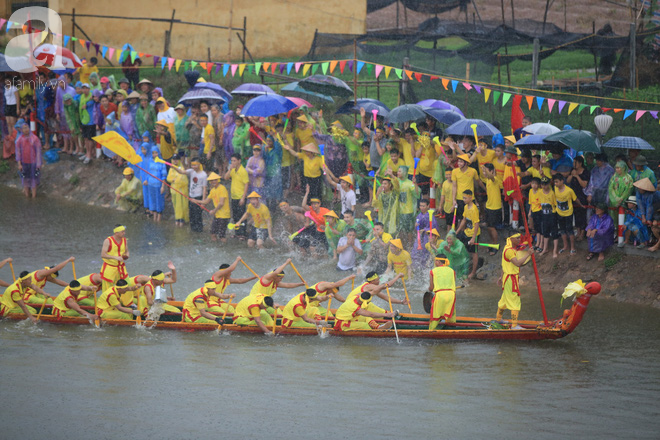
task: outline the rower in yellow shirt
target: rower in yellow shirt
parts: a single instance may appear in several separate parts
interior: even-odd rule
[[[232,278],[232,272],[236,269],[238,262],[242,261],[242,259],[239,255],[231,265],[226,263],[219,266],[219,270],[214,273],[211,278],[216,284],[216,292],[224,295],[228,286],[232,284],[244,284],[258,278],[254,276],[247,278]],[[230,303],[226,303],[216,296],[212,296],[209,300],[209,312],[224,313],[227,308],[227,313],[234,313],[235,308]],[[231,293],[230,300],[236,296]]]
[[[318,296],[317,290],[310,287],[303,292],[293,297],[284,308],[282,314],[282,328],[301,327],[318,327],[327,327],[327,324],[322,317],[311,317],[308,309],[310,302]],[[335,296],[331,293],[326,297],[331,298]]]
[[[265,296],[273,296],[279,287],[288,288],[295,288],[305,285],[301,282],[297,283],[283,283],[282,280],[284,276],[284,267],[291,262],[290,258],[285,261],[285,263],[260,278],[253,286],[249,295],[254,296],[260,295]]]
[[[392,287],[398,279],[403,277],[403,274],[398,274],[391,280],[380,285],[380,279],[378,273],[374,271],[367,273],[367,274],[364,282],[354,288],[349,294],[343,302],[350,302],[364,292],[369,292],[373,297],[377,297],[387,302],[391,300],[392,304],[408,305],[408,301],[395,298],[391,298],[384,292],[388,287]],[[370,312],[381,313],[385,313],[384,309],[374,304],[370,301],[364,308]],[[337,295],[335,295],[341,302],[342,298]]]
[[[326,315],[329,318],[333,316],[325,307],[321,306],[321,303],[329,300],[331,294],[343,303],[344,299],[338,292],[340,288],[345,285],[348,281],[352,280],[357,276],[354,274],[335,282],[322,281],[308,287],[316,291],[316,295],[310,297],[308,306],[306,307],[307,314],[310,318],[323,319]]]
[[[412,277],[412,261],[410,253],[404,250],[400,239],[393,239],[389,241],[388,265],[386,273],[391,274],[393,270],[395,274],[402,274],[404,281]]]
[[[104,292],[112,286],[119,280],[124,280],[128,278],[128,273],[126,269],[125,262],[130,256],[127,244],[126,234],[126,230],[125,226],[117,224],[113,230],[113,235],[106,238],[103,243],[101,255],[103,262],[101,270],[101,277],[103,281],[102,287]]]
[[[249,214],[252,219],[252,228],[248,236],[248,247],[254,247],[256,243],[257,249],[262,249],[265,241],[268,239],[277,244],[272,235],[272,221],[270,213],[267,206],[261,202],[261,196],[254,191],[248,195],[249,204],[243,216],[237,221],[240,226],[246,219]]]
[[[77,279],[81,286],[86,286],[93,287],[92,291],[85,290],[81,290],[77,297],[77,301],[79,305],[84,306],[94,306],[94,295],[101,290],[102,282],[101,278],[100,273],[93,273],[86,276]]]
[[[268,328],[273,324],[272,317],[268,314],[267,309],[277,306],[274,302],[272,297],[268,296],[251,294],[244,298],[237,304],[233,319],[235,325],[244,326],[257,326],[266,334],[275,334]]]
[[[337,311],[335,320],[334,331],[341,331],[370,330],[382,330],[391,328],[393,321],[388,321],[379,326],[373,318],[395,318],[396,312],[388,313],[377,313],[366,310],[372,298],[371,293],[365,291],[351,300],[348,300],[341,305]]]
[[[172,272],[164,273],[160,270],[154,271],[151,276],[139,275],[129,278],[128,283],[129,286],[138,286],[138,289],[132,294],[129,293],[126,297],[122,298],[123,305],[129,305],[134,302],[138,304],[138,308],[142,313],[146,315],[154,304],[157,297],[163,298],[165,294],[157,295],[157,289],[163,289],[165,285],[171,285],[177,282],[177,277],[176,268],[172,261],[168,261],[168,267]],[[161,304],[162,309],[167,312],[180,313],[178,308],[168,304]],[[166,300],[174,300],[174,297],[167,296]]]
[[[217,284],[212,280],[207,280],[202,287],[189,294],[185,299],[182,311],[183,315],[183,322],[190,322],[200,324],[222,324],[222,318],[211,313],[209,302],[211,297],[215,296],[222,299],[229,299],[230,295],[226,294],[220,294],[216,292],[216,288]]]
[[[433,297],[429,319],[429,330],[435,330],[439,324],[456,322],[456,317],[455,302],[456,298],[455,293],[456,288],[455,283],[456,276],[454,271],[449,265],[449,261],[444,254],[440,254],[435,257],[435,266],[430,272],[430,278],[429,291],[433,292]]]
[[[29,273],[30,285],[23,291],[23,299],[26,304],[37,304],[41,307],[45,299],[45,304],[52,304],[53,300],[49,295],[41,293],[48,282],[64,287],[68,285],[67,283],[57,278],[59,275],[59,270],[63,269],[69,262],[75,261],[75,257],[70,257],[70,258],[54,266],[48,266],[43,269],[37,270]],[[40,292],[30,287],[33,285],[42,289]]]
[[[121,300],[122,296],[128,292],[132,292],[138,289],[140,285],[129,286],[127,280],[121,279],[117,281],[116,285],[111,287],[104,291],[97,301],[98,315],[101,319],[130,319],[142,315],[134,304],[130,304],[130,306],[124,306]]]
[[[22,271],[18,279],[8,287],[5,290],[3,294],[0,298],[0,318],[12,314],[23,312],[34,324],[38,321],[35,316],[37,312],[34,308],[27,306],[23,299],[24,293],[26,289],[30,288],[43,295],[47,295],[40,287],[32,283],[32,279],[28,271]]]
[[[99,316],[88,312],[81,308],[81,305],[78,301],[79,296],[82,291],[93,292],[96,290],[94,287],[81,285],[79,281],[73,279],[69,284],[55,299],[52,313],[59,320],[63,317],[78,317],[85,316],[91,321],[95,321],[99,319]]]

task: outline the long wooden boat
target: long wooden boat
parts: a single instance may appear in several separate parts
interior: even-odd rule
[[[575,298],[570,309],[564,310],[563,316],[547,323],[536,321],[519,321],[519,325],[524,329],[492,328],[493,318],[457,317],[457,322],[434,330],[428,330],[429,315],[421,314],[402,314],[400,319],[396,320],[399,338],[433,339],[517,340],[559,339],[568,335],[580,324],[592,296],[600,293],[600,283],[590,283],[586,286],[587,292]],[[219,330],[240,333],[262,333],[257,326],[237,326],[232,323],[231,315],[226,316],[224,324],[201,324],[181,322],[181,314],[165,312],[157,322],[143,319],[143,325],[148,328],[161,330],[200,331],[215,331]],[[380,330],[336,331],[328,328],[326,333],[333,336],[348,337],[395,338],[395,329]],[[54,315],[42,314],[39,321],[55,324],[72,325],[90,325],[90,320],[82,317],[65,317],[58,319]],[[278,325],[276,330],[278,335],[316,336],[319,332],[314,328],[283,328]],[[136,322],[131,319],[104,319],[101,326],[135,326]],[[25,314],[8,314],[6,319],[21,320],[26,319]],[[182,302],[169,302],[169,304],[181,307]]]

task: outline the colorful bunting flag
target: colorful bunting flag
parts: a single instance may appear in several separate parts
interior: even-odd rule
[[[176,60],[173,58],[168,58],[168,69],[170,72]]]
[[[238,65],[236,64],[231,64],[230,69],[231,69],[231,73],[232,77],[234,77],[236,72],[238,68]]]
[[[168,58],[169,57],[162,57],[161,62],[161,69],[165,69],[164,68],[167,62]]]
[[[357,74],[360,74],[361,71],[364,66],[365,63],[361,61],[357,61]]]
[[[548,101],[548,108],[550,113],[551,113],[553,108],[556,101],[557,100],[548,98],[547,103]]]
[[[223,66],[223,77],[226,77],[228,73],[230,68],[230,64],[224,63]]]
[[[405,69],[404,68],[404,72],[410,81],[411,79],[412,81],[413,76],[413,72],[409,70]]]
[[[310,64],[304,64],[303,68],[303,72],[302,74],[303,76],[307,76],[307,74],[311,66]]]
[[[131,63],[134,63],[136,58],[137,58],[137,52],[135,51],[131,51],[130,53],[131,59]]]
[[[545,99],[544,97],[536,97],[536,101],[538,109],[538,110],[542,110],[542,106]]]
[[[195,68],[198,64],[199,63],[193,60],[191,60],[191,70],[194,70]]]
[[[482,92],[482,87],[478,85],[473,85],[474,89],[478,92],[477,93],[481,94]]]
[[[68,45],[68,44],[70,40],[70,36],[66,35],[65,35],[63,39],[64,48],[65,47]],[[114,52],[114,49],[113,50]]]
[[[177,59],[175,63],[175,68],[176,72],[178,72],[182,63],[182,61],[183,60]]]
[[[563,109],[567,102],[565,101],[560,101],[562,100],[558,101],[558,113],[561,114]]]
[[[312,68],[312,75],[315,75],[319,67],[319,64],[315,64],[317,63],[313,64],[311,70]]]
[[[488,88],[484,88],[484,102],[488,102],[489,96],[490,98],[491,91],[492,90]]]
[[[470,90],[472,89],[472,85],[470,83],[466,82],[462,82],[462,84],[465,88],[465,89],[469,91]]]
[[[105,58],[107,51],[108,53],[108,48],[107,46],[103,46],[102,49],[101,54],[102,58]]]
[[[222,64],[220,63],[219,62],[216,66],[215,73],[216,75],[219,74],[220,71],[222,67]]]
[[[593,113],[598,107],[597,105],[593,105],[591,106],[590,107],[590,114],[594,114]]]
[[[371,76],[373,72],[374,66],[373,64],[369,63],[366,64],[367,74],[369,76]]]
[[[493,104],[497,104],[498,101],[501,95],[501,92],[499,91],[494,91],[493,94]]]
[[[386,79],[388,78],[390,73],[391,73],[392,67],[386,66],[385,65],[384,69],[386,77]]]
[[[660,112],[656,111],[649,111],[650,115],[655,119],[658,119],[658,113]]]
[[[271,66],[271,73],[275,74],[275,70],[277,67],[278,63],[272,63]]]
[[[189,61],[185,61],[184,64],[184,71],[188,71],[189,69],[190,64]]]
[[[303,63],[299,62],[296,62],[295,65],[295,72],[298,73],[300,68]],[[343,68],[342,71],[343,73]]]
[[[334,71],[338,63],[338,61],[334,60],[330,62],[330,73],[332,74]]]
[[[458,85],[458,81],[456,80],[451,80],[452,89],[455,94],[457,86]]]
[[[576,103],[569,103],[568,114],[569,116],[578,106],[578,104]]]
[[[534,96],[526,96],[526,102],[527,100],[529,110],[531,110],[534,99]]]
[[[340,67],[340,71],[343,75],[347,61],[343,60],[339,62]]]
[[[325,62],[321,64],[322,71],[324,75],[326,75],[329,67],[329,62]]]
[[[442,77],[441,82],[445,90],[448,90],[449,79],[443,78]]]
[[[646,110],[638,110],[636,113],[635,121],[638,121],[646,112]]]
[[[288,64],[287,62],[287,75],[290,75],[290,73],[294,65],[294,63],[293,62],[289,62]]]
[[[265,62],[261,64],[263,65],[262,66],[263,70],[267,72],[268,71],[271,64],[270,62]]]
[[[243,63],[239,65],[239,76],[242,77],[244,73],[244,71],[247,65]]]
[[[578,114],[580,114],[582,110],[588,106],[585,104],[579,104],[578,107]]]
[[[0,19],[0,30],[2,27],[7,21],[8,20],[2,19]]]
[[[395,68],[394,70],[396,75],[399,79],[402,79],[403,71],[402,69]]]
[[[623,121],[624,120],[628,118],[628,117],[634,113],[634,110],[626,109],[624,113]]]
[[[256,75],[258,75],[260,71],[262,64],[261,62],[257,62],[256,64],[255,62],[255,71]]]
[[[215,63],[210,62],[207,62],[206,71],[207,69],[207,73],[210,77],[214,64]]]
[[[422,74],[420,73],[414,73],[415,79],[419,82],[421,83],[422,81]]]
[[[354,61],[350,60],[347,62],[347,66],[348,66],[350,72],[353,72],[353,62]]]
[[[502,96],[502,107],[504,107],[507,103],[508,102],[512,95],[511,93],[504,92]]]
[[[383,66],[381,65],[376,65],[375,68],[375,77],[378,78],[383,69]]]

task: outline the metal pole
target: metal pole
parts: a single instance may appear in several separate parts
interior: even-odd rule
[[[512,28],[515,29],[515,15],[514,11],[515,7],[514,4],[514,0],[511,0],[511,5],[512,23]]]
[[[631,90],[635,90],[636,68],[636,28],[635,23],[630,23],[630,32],[629,36],[630,50],[630,78],[629,85]]]
[[[507,69],[507,73],[508,85],[511,86],[511,77],[510,68],[510,64],[507,59],[507,63],[506,65]],[[505,42],[505,55],[508,55],[508,46]]]
[[[538,38],[534,38],[533,43],[532,75],[532,88],[536,88],[537,86],[538,71],[539,49],[539,45],[540,43]]]

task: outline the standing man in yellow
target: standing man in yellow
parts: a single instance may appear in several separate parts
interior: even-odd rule
[[[128,275],[124,261],[129,258],[130,254],[127,245],[126,234],[126,230],[125,226],[117,224],[113,230],[113,234],[105,239],[103,243],[101,255],[103,262],[101,270],[101,278],[103,281],[102,289],[104,293],[107,290],[119,280],[126,280]]]
[[[433,297],[429,319],[429,330],[434,330],[438,325],[447,322],[452,323],[456,323],[455,298],[455,272],[449,265],[449,261],[444,254],[440,254],[435,257],[435,266],[430,272],[430,278],[429,291],[433,292]]]
[[[231,180],[230,192],[231,196],[231,204],[232,218],[237,227],[235,234],[236,237],[242,240],[246,238],[246,230],[245,226],[240,226],[240,221],[238,221],[243,215],[246,209],[245,204],[247,199],[249,183],[249,177],[247,172],[241,162],[241,155],[235,152],[231,157],[229,170],[224,175],[224,180]]]
[[[511,329],[522,329],[518,324],[518,317],[521,306],[519,284],[519,275],[520,267],[527,263],[531,256],[531,249],[517,250],[520,244],[520,234],[516,233],[508,238],[502,253],[502,275],[498,280],[498,284],[502,285],[502,296],[498,303],[498,307],[496,320],[501,321],[505,310],[508,309],[511,311]]]
[[[183,153],[177,153],[172,158],[172,164],[175,165],[168,170],[167,180],[171,186],[170,191],[171,198],[174,210],[175,224],[180,227],[189,221],[189,209],[188,202],[186,198],[189,193],[189,180],[184,168],[181,163]],[[183,173],[178,172],[177,169],[182,172]]]
[[[84,316],[93,321],[99,320],[99,316],[94,314],[89,313],[82,309],[78,300],[81,291],[95,292],[96,288],[89,286],[82,286],[77,280],[73,280],[69,284],[55,299],[52,314],[59,320],[63,317],[77,317]]]
[[[214,216],[210,231],[212,241],[220,240],[223,244],[226,243],[226,232],[231,216],[230,209],[230,205],[226,188],[220,182],[220,176],[212,171],[206,180],[211,188],[209,192],[208,197],[196,203],[203,205],[213,202],[214,207],[208,214]]]
[[[266,204],[261,203],[261,196],[254,191],[248,195],[249,204],[245,212],[238,221],[239,224],[246,220],[249,214],[252,218],[253,226],[249,235],[248,242],[248,247],[254,247],[256,243],[257,249],[262,249],[265,241],[268,239],[277,244],[272,235],[272,221],[270,213]]]
[[[457,163],[458,167],[452,170],[452,200],[453,204],[456,209],[456,221],[462,220],[465,203],[461,198],[466,190],[470,190],[473,195],[475,191],[474,186],[475,182],[485,190],[485,187],[481,181],[476,170],[473,168],[469,167],[471,157],[466,154],[462,154],[458,156]]]

